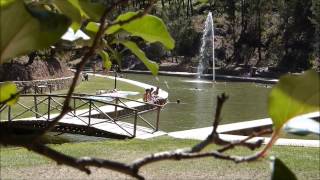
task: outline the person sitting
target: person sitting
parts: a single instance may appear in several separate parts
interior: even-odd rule
[[[154,89],[155,88],[150,88],[150,94],[153,95]]]
[[[159,92],[159,86],[157,86],[155,91],[153,93],[154,96],[158,96]]]
[[[143,100],[144,102],[148,102],[150,99],[150,89],[145,89],[145,92],[143,96]]]
[[[149,102],[153,102],[154,100],[154,98],[152,94],[153,88],[149,89],[147,96],[147,99]]]

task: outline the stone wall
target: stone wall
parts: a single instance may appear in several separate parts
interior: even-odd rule
[[[69,76],[71,77],[67,77],[52,79],[41,80],[25,81],[13,81],[17,86],[20,90],[24,88],[22,87],[26,87],[29,86],[30,88],[21,93],[43,93],[52,91],[52,92],[57,90],[66,89],[71,85],[73,78],[73,76]],[[0,84],[2,83],[4,82],[0,82]]]

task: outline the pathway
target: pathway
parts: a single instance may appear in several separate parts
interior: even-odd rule
[[[246,138],[248,136],[240,135],[232,135],[235,134],[248,134],[254,130],[258,130],[262,128],[268,127],[272,127],[272,121],[269,117],[264,119],[228,124],[218,126],[217,131],[220,135],[221,138],[230,141],[241,140]],[[207,127],[203,128],[192,129],[183,131],[171,132],[167,134],[170,136],[176,138],[188,139],[203,140],[212,132],[212,127]],[[280,138],[276,141],[275,145],[297,146],[314,147],[320,147],[320,139],[318,140],[291,139]],[[263,138],[264,144],[268,143],[270,139],[269,137],[255,137],[248,142],[253,142]],[[295,118],[315,117],[319,117],[319,112],[315,112],[297,117]]]

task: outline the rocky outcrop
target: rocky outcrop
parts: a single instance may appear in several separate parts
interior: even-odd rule
[[[0,65],[0,81],[26,81],[37,80],[52,79],[65,77],[72,76],[73,74],[68,68],[66,64],[54,58],[53,58],[46,60],[35,59],[31,64],[28,64],[28,57],[24,56],[26,57],[21,57],[18,59],[13,60],[10,62],[3,64]]]

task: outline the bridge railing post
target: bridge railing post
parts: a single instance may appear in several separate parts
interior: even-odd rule
[[[89,119],[88,126],[90,126],[91,122],[91,115],[92,105],[92,101],[90,98],[89,103],[89,114],[88,121]]]
[[[161,107],[159,106],[157,107],[157,111],[156,124],[156,129],[154,130],[158,131],[159,127],[160,115]]]
[[[11,122],[12,121],[11,116],[11,106],[8,106],[8,121]]]
[[[116,97],[115,100],[115,105],[114,116],[116,120],[118,116],[118,111],[117,110],[118,106],[117,106],[119,102],[119,97]]]
[[[77,99],[73,98],[73,112],[75,118],[76,116],[76,100]]]
[[[51,103],[51,98],[52,97],[48,96],[48,110],[47,114],[48,116],[47,121],[51,120],[50,119]]]
[[[37,95],[32,96],[34,97],[34,101],[35,113],[35,117],[38,118],[39,118],[38,111],[37,97]]]
[[[138,110],[135,110],[134,113],[135,113],[134,118],[134,122],[133,133],[133,137],[137,136],[136,135],[136,130],[137,122],[138,114]]]

